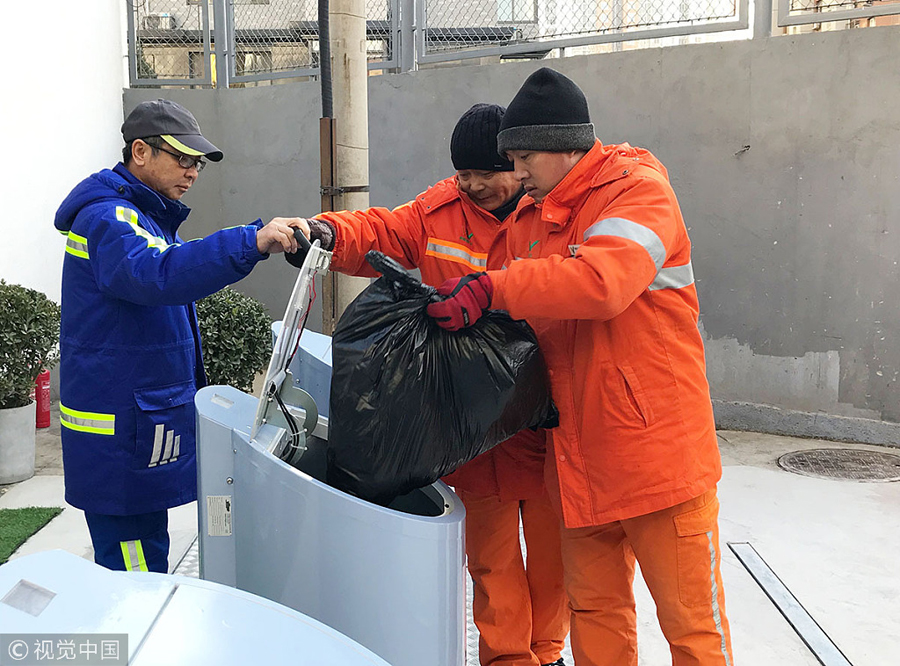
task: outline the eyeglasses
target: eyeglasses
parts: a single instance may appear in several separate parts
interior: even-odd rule
[[[193,157],[170,151],[160,147],[151,146],[176,158],[180,166],[185,169],[189,169],[195,167],[198,173],[202,171],[206,164],[201,158]]]

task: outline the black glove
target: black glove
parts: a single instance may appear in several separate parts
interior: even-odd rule
[[[300,243],[301,247],[297,252],[293,253],[284,252],[284,256],[288,263],[297,268],[301,268],[307,254],[309,243],[319,240],[322,249],[329,251],[333,250],[335,242],[335,229],[331,224],[323,220],[313,219],[306,219],[310,229],[310,237],[308,242],[300,230],[295,230],[295,235]]]

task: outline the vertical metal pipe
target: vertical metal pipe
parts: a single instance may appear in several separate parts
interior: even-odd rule
[[[332,66],[331,59],[331,46],[329,12],[329,0],[318,0],[318,19],[320,74],[322,113],[322,118],[333,118]]]
[[[232,35],[228,31],[228,9],[225,4],[230,0],[218,0],[213,3],[214,15],[214,26],[216,65],[216,88],[228,88],[230,83],[230,74],[229,59],[233,53]]]
[[[138,79],[138,61],[143,50],[138,46],[137,37],[137,31],[135,23],[135,9],[133,0],[127,0],[126,4],[128,33],[129,73],[130,82],[132,86]]]
[[[401,72],[415,71],[416,67],[416,0],[400,0],[395,4],[399,9],[399,27],[397,39],[394,48],[398,55],[399,68]]]
[[[202,83],[212,85],[214,80],[217,80],[217,74],[214,74],[212,67],[213,60],[212,55],[213,51],[212,42],[213,34],[211,28],[211,22],[208,3],[198,4],[197,16],[201,31],[203,42],[203,78]]]
[[[416,29],[414,33],[416,54],[417,58],[427,54],[427,45],[426,40],[428,25],[425,4],[425,0],[415,0],[415,13]]]
[[[322,117],[320,121],[320,163],[321,211],[330,211],[334,209],[333,187],[334,183],[334,129],[330,23],[329,16],[329,0],[318,0],[318,11],[319,70],[322,108]],[[322,276],[322,332],[327,335],[332,335],[337,321],[336,302],[335,296],[337,289],[337,273],[329,272]]]
[[[321,193],[321,208],[322,212],[334,210],[334,198],[332,193],[334,184],[334,119],[330,117],[322,117],[320,121],[320,171]],[[333,334],[338,317],[336,296],[338,274],[334,272],[328,272],[322,276],[322,333],[329,336]]]

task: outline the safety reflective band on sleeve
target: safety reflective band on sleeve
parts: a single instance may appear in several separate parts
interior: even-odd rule
[[[666,257],[666,251],[663,242],[655,232],[647,227],[623,218],[608,218],[597,222],[584,231],[583,239],[586,243],[590,237],[603,236],[611,236],[623,238],[633,241],[645,249],[655,264],[657,271],[661,269]]]
[[[467,248],[461,245],[447,241],[430,238],[429,237],[425,255],[462,264],[467,266],[477,271],[485,269],[487,264],[487,253],[473,253]]]
[[[89,259],[87,239],[70,231],[67,233],[66,252],[75,256],[85,259]]]
[[[688,286],[694,283],[692,265],[690,262],[684,265],[668,267],[660,270],[653,282],[649,287],[650,290],[669,289],[680,289]]]
[[[120,542],[124,563],[127,571],[141,571],[145,572],[149,571],[145,558],[140,539],[133,541],[126,541]]]
[[[62,426],[72,430],[102,435],[115,435],[115,415],[98,413],[77,411],[60,404],[60,422]]]
[[[157,248],[162,253],[171,246],[167,241],[150,233],[138,224],[138,215],[136,211],[122,206],[116,206],[116,216],[117,220],[130,224],[133,228],[136,234],[146,240],[149,248]]]

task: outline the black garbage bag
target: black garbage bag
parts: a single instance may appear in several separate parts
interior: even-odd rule
[[[395,497],[430,484],[523,429],[547,423],[557,413],[550,397],[546,368],[533,331],[526,323],[512,320],[505,312],[491,311],[469,328],[452,333],[441,328],[426,313],[427,303],[440,298],[433,287],[423,285],[396,262],[373,250],[365,258],[382,276],[353,301],[342,316],[333,335],[330,406],[326,480],[332,486],[372,502],[388,505]]]

